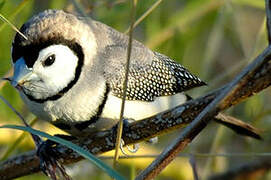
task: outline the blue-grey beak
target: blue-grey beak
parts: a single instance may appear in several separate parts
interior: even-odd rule
[[[16,87],[19,84],[24,82],[25,80],[26,82],[31,75],[32,73],[32,68],[28,68],[23,57],[19,58],[21,59],[18,59],[14,65],[14,72],[11,82],[12,86]]]

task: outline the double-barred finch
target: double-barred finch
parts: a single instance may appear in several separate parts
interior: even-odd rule
[[[12,79],[12,85],[18,89],[22,98],[30,110],[41,119],[48,121],[75,136],[83,136],[89,133],[110,128],[116,124],[119,118],[123,88],[128,40],[127,36],[99,22],[74,16],[59,10],[46,10],[32,18],[22,26],[20,30],[27,38],[26,40],[17,33],[12,46],[12,55],[14,66],[14,75]],[[130,70],[128,78],[127,96],[124,117],[136,120],[140,120],[181,104],[187,100],[187,96],[183,92],[192,88],[201,86],[206,84],[182,66],[166,56],[152,51],[136,40],[133,40],[131,57]]]

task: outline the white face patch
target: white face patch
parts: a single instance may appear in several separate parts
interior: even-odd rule
[[[55,95],[64,88],[68,86],[68,85],[75,77],[75,73],[78,61],[78,57],[74,53],[68,46],[62,45],[52,45],[48,47],[41,50],[39,54],[38,58],[33,66],[33,72],[39,79],[39,81],[30,82],[33,88],[31,94],[36,98],[46,98]]]

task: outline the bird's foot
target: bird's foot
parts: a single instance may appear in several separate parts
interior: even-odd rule
[[[126,146],[128,151],[131,153],[136,153],[139,149],[139,144],[137,143],[135,144],[133,144],[132,147],[128,146],[129,145]],[[123,154],[127,156],[130,155],[125,151],[124,146],[125,144],[123,140],[121,138],[120,148]]]
[[[55,147],[59,144],[55,142],[50,140],[46,140],[46,141],[41,142],[37,148],[37,153],[36,153],[40,160],[40,168],[44,174],[54,180],[60,179],[71,180],[71,178],[66,172],[64,167],[59,160],[60,154]],[[69,140],[71,139],[71,136],[61,135],[56,135],[56,136]]]
[[[123,119],[123,132],[124,134],[126,130],[127,131],[129,124],[135,122],[135,120],[133,119]],[[139,144],[133,144],[132,147],[128,146],[128,145],[126,146],[128,151],[131,153],[135,153],[137,152],[139,148]],[[120,148],[122,152],[124,155],[128,156],[128,153],[126,152],[124,148],[125,144],[124,140],[122,139],[121,138],[120,147]],[[117,124],[113,127],[116,132],[117,132],[118,129],[118,125],[120,124]]]

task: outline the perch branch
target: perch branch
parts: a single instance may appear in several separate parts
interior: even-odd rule
[[[145,119],[131,123],[123,133],[123,138],[126,144],[126,145],[136,143],[159,135],[185,126],[193,121],[196,116],[222,92],[224,91],[227,86],[225,86],[199,98],[189,101],[186,103],[175,108]],[[264,60],[264,63],[247,75],[249,77],[247,81],[243,81],[243,86],[234,94],[220,107],[219,111],[221,111],[232,106],[270,86],[271,82],[271,62],[267,59],[269,54],[271,54],[271,49],[267,48],[256,60]],[[6,180],[31,174],[39,171],[39,160],[35,155],[35,151],[31,151],[8,159],[5,161],[0,163],[0,180]],[[73,141],[77,144],[87,149],[94,154],[100,154],[114,149],[114,144],[116,136],[113,130],[107,130],[109,131],[100,132],[84,139]],[[58,145],[57,148],[59,152],[59,156],[64,164],[68,164],[76,162],[82,159],[81,157],[68,148]]]

